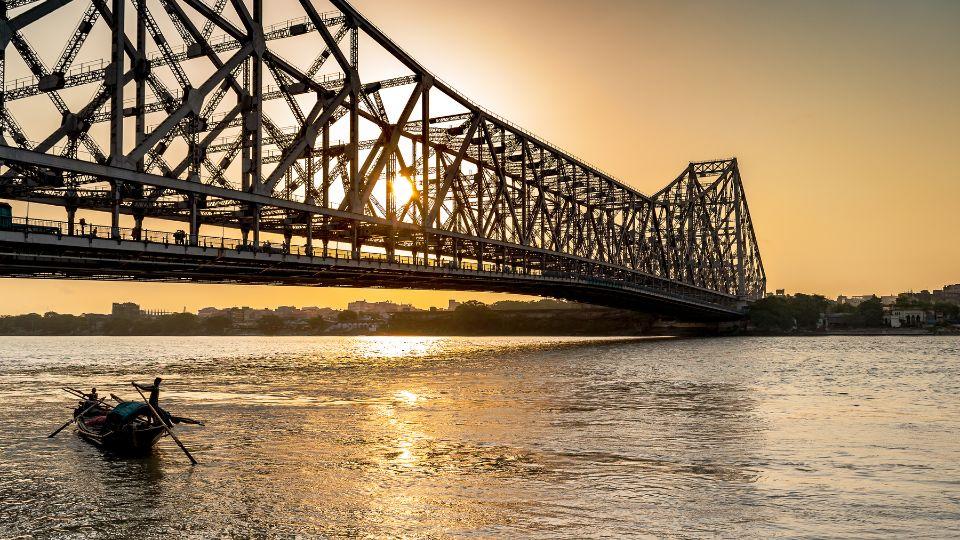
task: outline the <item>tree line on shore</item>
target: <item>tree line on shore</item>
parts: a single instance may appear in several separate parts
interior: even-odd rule
[[[0,335],[209,335],[232,335],[244,333],[279,334],[294,329],[291,321],[275,315],[263,316],[248,327],[242,327],[229,317],[219,316],[203,318],[191,313],[177,313],[149,317],[81,316],[49,312],[43,315],[31,314],[0,317]],[[297,322],[296,330],[312,333],[320,333],[334,323],[318,317]],[[341,312],[347,314],[345,319],[356,320],[356,312]]]
[[[370,333],[412,335],[568,335],[639,334],[649,328],[652,317],[632,312],[566,303],[552,301],[499,303],[493,306],[469,300],[452,311],[422,311],[394,313],[388,316],[346,310],[338,312],[334,318],[315,317],[304,319],[292,319],[273,314],[264,315],[253,321],[241,322],[227,316],[200,317],[191,313],[181,313],[136,317],[97,315],[73,315],[50,312],[42,315],[36,313],[0,317],[0,335],[241,335],[245,334],[274,335],[292,334],[307,335]]]
[[[771,333],[782,333],[794,331],[815,331],[823,325],[823,316],[831,314],[846,314],[843,318],[845,328],[879,328],[884,326],[884,307],[880,298],[875,297],[865,300],[855,306],[831,301],[821,295],[796,294],[789,296],[768,296],[753,303],[749,309],[749,322],[756,331]],[[942,314],[946,323],[960,322],[960,305],[946,302],[937,302],[919,299],[907,294],[898,297],[895,307],[903,309],[916,309],[934,311]]]
[[[31,314],[0,317],[0,335],[262,335],[333,335],[369,333],[407,335],[638,335],[649,332],[657,318],[650,315],[623,310],[552,301],[498,303],[491,306],[475,301],[462,303],[453,311],[423,311],[395,313],[387,316],[343,310],[332,318],[316,317],[301,319],[286,318],[273,314],[264,315],[253,321],[241,322],[227,316],[200,317],[191,313],[178,313],[147,317],[130,317],[99,315]],[[755,332],[773,334],[815,331],[822,327],[824,315],[842,313],[845,327],[870,329],[884,326],[884,307],[878,297],[868,299],[855,306],[833,302],[820,295],[797,294],[790,296],[768,296],[752,304],[749,310],[749,325]],[[946,323],[960,322],[960,306],[902,295],[896,307],[932,310],[942,314]]]

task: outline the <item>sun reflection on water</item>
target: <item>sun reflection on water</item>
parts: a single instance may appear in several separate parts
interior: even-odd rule
[[[400,401],[407,404],[413,404],[417,402],[421,397],[414,393],[408,390],[401,390],[395,393],[396,398]]]
[[[395,358],[420,357],[438,353],[443,350],[443,338],[433,337],[376,336],[363,336],[357,338],[356,347],[358,355],[364,358]]]

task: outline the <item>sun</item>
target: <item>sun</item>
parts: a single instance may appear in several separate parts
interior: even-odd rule
[[[415,189],[412,180],[402,175],[398,175],[393,185],[394,194],[397,205],[403,205],[415,197]]]

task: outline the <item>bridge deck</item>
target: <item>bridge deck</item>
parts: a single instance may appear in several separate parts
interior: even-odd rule
[[[0,230],[0,276],[63,279],[87,279],[250,284],[484,291],[542,295],[548,290],[550,296],[600,305],[676,315],[699,320],[730,320],[742,317],[742,306],[732,296],[722,303],[693,298],[681,283],[675,293],[620,281],[554,273],[547,275],[531,273],[501,265],[484,264],[480,269],[475,262],[441,263],[421,257],[397,255],[392,262],[382,253],[362,252],[357,260],[346,250],[318,248],[311,256],[303,248],[256,250],[228,239],[205,238],[196,246],[179,243],[172,233],[145,235],[148,240],[134,240],[130,237],[110,238],[110,227],[92,228],[87,234],[67,235],[62,229],[36,226],[31,230]]]

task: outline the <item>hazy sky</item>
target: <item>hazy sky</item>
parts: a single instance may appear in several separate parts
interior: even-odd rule
[[[652,193],[668,182],[691,160],[738,156],[771,289],[838,294],[886,293],[933,288],[960,281],[960,133],[960,1],[753,2],[466,0],[357,0],[353,3],[410,54],[476,101],[604,169],[644,192]],[[104,311],[112,300],[134,300],[152,308],[193,309],[207,305],[344,305],[347,300],[390,298],[423,306],[445,304],[447,298],[502,297],[451,292],[409,292],[302,288],[174,285],[2,280],[0,313],[54,310],[65,312]]]

